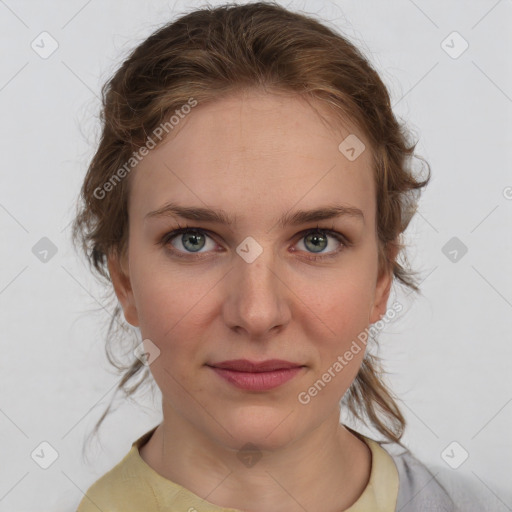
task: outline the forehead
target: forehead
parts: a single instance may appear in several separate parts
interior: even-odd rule
[[[318,102],[312,103],[296,96],[255,92],[244,92],[207,104],[196,106],[180,120],[161,145],[149,152],[133,171],[130,202],[131,213],[140,217],[170,201],[199,206],[208,206],[227,210],[243,220],[246,212],[279,216],[285,210],[295,208],[306,209],[321,206],[327,203],[352,205],[364,210],[366,218],[374,216],[375,196],[371,151],[362,133],[346,122],[334,124],[325,106]],[[357,157],[353,159],[354,152],[346,153],[347,146],[353,146]]]

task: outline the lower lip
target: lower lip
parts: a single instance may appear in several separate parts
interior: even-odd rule
[[[257,391],[266,391],[277,387],[292,379],[302,370],[302,367],[297,367],[264,372],[243,372],[214,367],[210,367],[221,377],[232,384],[242,389]]]

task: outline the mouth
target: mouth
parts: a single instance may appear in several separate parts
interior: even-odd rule
[[[290,380],[300,373],[305,366],[300,364],[282,360],[273,359],[259,362],[244,360],[233,360],[210,364],[207,364],[217,375],[229,383],[241,389],[256,391],[264,391],[276,388],[282,385]]]
[[[275,359],[267,360],[259,362],[242,359],[231,360],[214,363],[207,365],[217,368],[230,370],[234,371],[258,373],[285,369],[289,369],[302,367],[303,365],[284,360]]]

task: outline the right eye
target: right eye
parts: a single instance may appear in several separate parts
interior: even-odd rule
[[[202,229],[185,226],[165,234],[162,238],[161,243],[171,251],[171,252],[179,257],[194,258],[194,254],[204,254],[205,252],[209,252],[207,245],[207,241],[209,238],[212,242],[210,249],[214,249],[216,245],[212,238]],[[207,248],[205,251],[199,252],[206,246]]]

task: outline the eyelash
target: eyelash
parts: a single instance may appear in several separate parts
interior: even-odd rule
[[[299,233],[301,239],[312,233],[318,233],[332,236],[334,238],[341,243],[340,248],[332,252],[318,256],[307,256],[304,258],[313,261],[317,261],[329,259],[337,256],[347,248],[352,246],[352,243],[342,234],[332,228],[331,229],[323,228],[318,225],[314,228],[310,228]],[[189,256],[184,256],[182,252],[175,249],[169,242],[174,238],[179,235],[189,231],[193,231],[208,235],[211,238],[208,230],[203,229],[186,225],[182,226],[178,223],[179,228],[171,231],[163,235],[158,244],[166,247],[171,252],[178,257],[193,260],[199,260],[208,257],[197,254],[195,257],[191,252]]]

